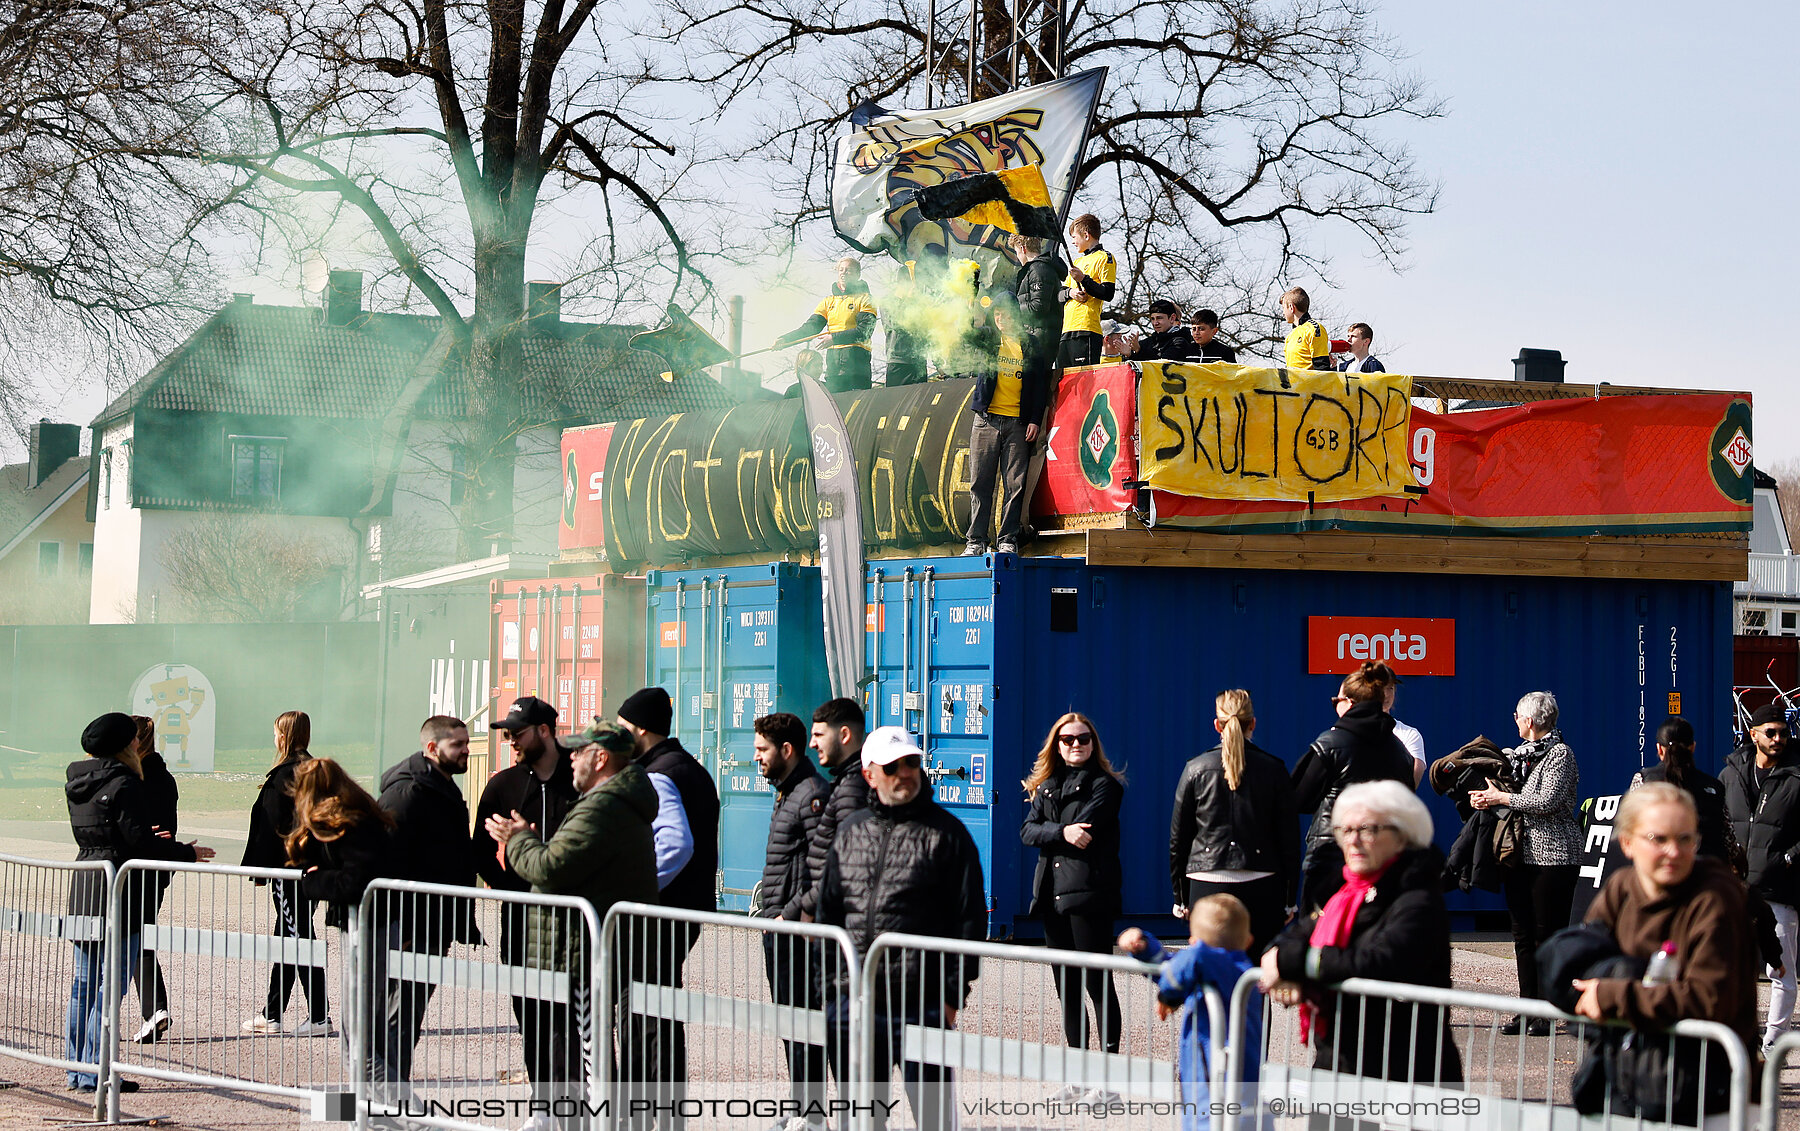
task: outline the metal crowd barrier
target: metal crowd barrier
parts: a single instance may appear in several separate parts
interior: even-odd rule
[[[860,1004],[855,992],[860,968],[851,939],[841,928],[623,902],[608,910],[601,941],[615,977],[601,983],[603,1016],[617,1003],[619,1060],[608,1089],[614,1117],[626,1125],[770,1126],[798,1118],[841,1129],[849,1127],[857,1098],[844,1082],[858,1080]]]
[[[1784,1033],[1769,1047],[1760,1085],[1760,1096],[1761,1108],[1757,1131],[1778,1131],[1781,1120],[1782,1106],[1781,1074],[1786,1065],[1787,1057],[1794,1049],[1800,1049],[1800,1032],[1789,1031]]]
[[[338,950],[317,930],[315,909],[299,897],[299,871],[132,859],[118,870],[111,887],[109,969],[124,972],[107,995],[108,1114],[117,1120],[119,1079],[134,1076],[299,1098],[342,1089],[348,1082],[326,990]],[[134,984],[139,1007],[126,1014],[124,988]]]
[[[98,1023],[94,1026],[91,1055],[70,1047],[69,1021],[74,998],[81,993],[99,1022],[104,1014],[98,985],[84,977],[84,988],[76,988],[77,974],[98,975],[101,971],[107,902],[114,878],[110,862],[55,862],[0,855],[0,976],[5,987],[5,1008],[0,1011],[0,1055],[61,1069],[103,1075],[104,1042]],[[71,903],[77,885],[89,885],[97,896],[92,907],[75,908]],[[96,1118],[103,1114],[104,1094],[96,1093]]]
[[[1693,1068],[1698,1097],[1708,1096],[1710,1083],[1728,1095],[1727,1110],[1680,1121],[1674,1103],[1677,1074],[1669,1073],[1660,1097],[1663,1119],[1623,1110],[1606,1088],[1596,1113],[1583,1115],[1572,1105],[1572,1081],[1583,1061],[1588,1038],[1609,1029],[1564,1013],[1543,1001],[1433,987],[1353,979],[1332,988],[1332,1003],[1322,1011],[1326,1036],[1300,1041],[1297,1010],[1276,1006],[1259,990],[1257,971],[1249,971],[1235,987],[1231,1002],[1232,1040],[1228,1068],[1231,1080],[1242,1080],[1249,1054],[1241,1039],[1249,1009],[1265,1011],[1260,1084],[1243,1089],[1248,1106],[1277,1119],[1327,1117],[1339,1127],[1376,1125],[1434,1131],[1598,1131],[1699,1126],[1727,1131],[1746,1131],[1749,1122],[1750,1060],[1741,1040],[1728,1027],[1715,1022],[1683,1020],[1666,1034],[1629,1033],[1633,1042],[1668,1042],[1667,1053]],[[1514,1016],[1548,1021],[1550,1034],[1532,1037],[1526,1024],[1513,1036],[1500,1030]],[[1454,1045],[1462,1079],[1445,1071],[1444,1041]],[[1718,1045],[1727,1065],[1722,1085],[1715,1057],[1695,1050]],[[1339,1071],[1341,1048],[1362,1069],[1378,1075]],[[1400,1053],[1398,1078],[1386,1078],[1391,1055]],[[1444,1036],[1437,1019],[1447,1014],[1451,1032]],[[1429,1018],[1426,1024],[1414,1024],[1414,1010]]]
[[[1221,1114],[1195,1095],[1183,1096],[1176,1070],[1179,1038],[1178,1021],[1156,1019],[1155,966],[1126,957],[887,933],[876,939],[866,960],[863,979],[863,1062],[870,1067],[877,1108],[885,1101],[899,1114],[892,1078],[896,1065],[919,1128],[1054,1126],[1111,1118],[1131,1127],[1184,1126],[1184,1117],[1214,1125]],[[1223,993],[1209,992],[1211,1095],[1218,1096],[1228,1067],[1223,1047],[1227,1015]],[[1068,1030],[1077,1009],[1065,1016],[1061,990],[1078,997],[1084,1045],[1071,1048]],[[946,986],[973,979],[973,986],[953,1021],[947,1014]],[[1108,996],[1118,1005],[1118,1031],[1110,1032]]]
[[[361,993],[349,1038],[356,1126],[391,1120],[462,1131],[512,1130],[532,1122],[575,1129],[601,1120],[604,1072],[594,999],[600,979],[600,921],[588,901],[573,897],[495,891],[379,879],[370,885],[361,904],[353,965]]]

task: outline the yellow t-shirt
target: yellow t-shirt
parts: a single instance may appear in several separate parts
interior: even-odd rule
[[[1309,319],[1296,324],[1286,335],[1284,349],[1286,367],[1290,369],[1329,369],[1329,364],[1317,364],[1314,359],[1327,359],[1330,351],[1329,336],[1319,322]]]
[[[1078,296],[1065,304],[1062,332],[1066,333],[1080,331],[1100,333],[1103,302],[1100,298],[1077,291]],[[1116,264],[1112,254],[1102,247],[1096,246],[1093,250],[1076,258],[1075,263],[1088,277],[1099,283],[1112,283],[1116,281]],[[1073,291],[1077,290],[1073,274],[1065,276],[1063,286]]]
[[[998,352],[998,375],[995,389],[988,406],[988,414],[1018,418],[1021,410],[1022,345],[1018,339],[1002,336]]]
[[[825,332],[834,333],[856,329],[858,316],[863,313],[876,314],[877,309],[869,293],[860,291],[848,294],[832,294],[821,301],[815,309],[814,314],[825,319]],[[862,342],[834,344],[828,348],[846,348],[854,346],[867,350],[873,349],[866,337]]]

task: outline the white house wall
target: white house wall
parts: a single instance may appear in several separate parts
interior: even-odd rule
[[[90,600],[90,622],[97,624],[129,623],[134,620],[139,590],[140,550],[143,512],[130,506],[124,443],[132,437],[132,422],[128,419],[105,429],[97,442],[100,447],[112,451],[110,476],[103,465],[92,488],[97,492],[94,538],[94,553]]]

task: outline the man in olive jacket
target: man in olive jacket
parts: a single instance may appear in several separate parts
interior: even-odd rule
[[[547,842],[539,838],[521,813],[487,818],[486,832],[505,848],[507,865],[537,893],[576,896],[589,901],[601,921],[615,902],[657,902],[655,852],[651,828],[659,801],[646,773],[632,761],[632,736],[620,728],[596,721],[578,739],[582,744],[571,756],[574,782],[580,796]],[[528,998],[522,1025],[534,1028],[526,1067],[533,1084],[534,1098],[551,1100],[581,1094],[586,1074],[581,1063],[583,1038],[577,1016],[592,1013],[586,974],[591,958],[579,919],[566,908],[529,908],[525,961],[529,967],[567,973],[571,980],[570,1004]],[[591,1047],[612,1049],[611,1024],[593,1034]]]

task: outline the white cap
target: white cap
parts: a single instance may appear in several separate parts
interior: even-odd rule
[[[902,727],[889,725],[877,728],[866,736],[861,752],[863,766],[886,766],[908,756],[923,756],[923,751]]]

